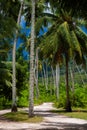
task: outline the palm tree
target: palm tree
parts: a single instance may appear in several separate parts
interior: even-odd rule
[[[80,27],[78,26],[77,25],[78,19],[76,23],[75,21],[76,20],[72,17],[66,12],[64,14],[63,10],[62,13],[59,17],[57,14],[54,16],[55,20],[53,25],[50,27],[48,32],[44,35],[44,39],[42,45],[41,44],[41,49],[45,58],[48,57],[52,56],[54,64],[55,63],[59,63],[63,62],[64,57],[65,58],[66,68],[66,111],[72,111],[71,106],[70,99],[68,77],[68,65],[70,58],[75,57],[73,58],[77,60],[77,57],[79,57],[80,61],[82,61],[83,53],[87,51],[87,35],[81,31]],[[85,50],[85,51],[82,50],[86,49]],[[49,49],[46,49],[47,48]]]
[[[11,111],[14,112],[18,111],[17,110],[16,97],[16,47],[18,35],[18,30],[16,30],[14,41],[13,47],[12,58],[12,72],[13,70],[12,74],[13,72],[12,81],[12,107]],[[18,27],[19,26],[21,18],[21,15],[23,7],[23,1],[21,1],[21,4],[19,12],[17,22]]]
[[[43,4],[44,0],[42,1],[36,2],[38,1],[33,0],[33,2],[32,0],[30,4],[28,1],[26,1],[25,6],[25,18],[28,26],[29,24],[29,27],[31,22],[31,36],[30,40],[28,39],[30,41],[32,42],[28,44],[31,44],[29,45],[30,47],[30,55],[29,53],[30,59],[30,81],[29,96],[29,117],[32,117],[34,114],[34,109],[33,111],[34,104],[34,100],[33,102],[34,98],[34,93],[33,95],[34,87],[34,80],[35,74],[34,70],[35,62],[34,55],[34,51],[38,49],[34,47],[34,43],[36,43],[35,38],[36,36],[36,39],[39,34],[40,28],[41,26],[37,26],[37,22],[39,17],[40,19],[43,11],[44,6]],[[39,93],[38,88],[38,79],[35,80],[37,80],[36,85],[37,93]],[[36,69],[37,73],[37,79],[38,77],[38,72]],[[41,23],[39,21],[39,24],[38,25]],[[35,59],[38,60],[38,59],[39,58]],[[38,64],[37,67],[38,69]],[[38,62],[37,60],[36,62]]]
[[[30,51],[30,83],[29,96],[29,117],[35,116],[34,115],[34,91],[33,93],[34,89],[34,47],[35,33],[35,0],[31,0],[32,9],[31,16],[31,38]]]

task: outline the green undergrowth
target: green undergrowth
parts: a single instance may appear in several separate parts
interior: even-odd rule
[[[2,114],[3,119],[10,120],[11,121],[24,122],[37,123],[44,121],[42,120],[44,119],[40,116],[36,116],[36,114],[34,117],[30,118],[28,115],[28,113],[21,111],[22,112],[18,112],[14,113],[16,112],[12,113],[14,112],[7,113],[3,115]]]
[[[74,91],[72,91],[71,87],[70,90],[70,97],[71,105],[72,109],[73,107],[78,109],[79,108],[86,109],[87,107],[87,85],[83,85],[85,86],[79,84],[75,84],[74,89]],[[60,107],[65,108],[66,106],[66,87],[64,83],[61,83],[60,86],[60,92],[59,99],[56,101],[55,99],[54,103],[56,108],[62,108]]]
[[[39,85],[39,96],[40,97],[36,98],[36,91],[34,95],[35,95],[34,102],[36,105],[43,104],[41,103],[48,102],[54,102],[56,99],[56,95],[55,97],[54,90],[52,88],[54,87],[49,85],[47,91],[44,85],[40,84]]]
[[[74,118],[84,119],[87,120],[87,111],[85,112],[76,112],[68,113],[64,113],[65,116],[68,116]]]

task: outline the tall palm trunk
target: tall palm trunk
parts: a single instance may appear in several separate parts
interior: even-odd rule
[[[72,111],[71,106],[70,97],[69,92],[70,88],[69,87],[68,74],[68,57],[66,53],[66,110],[67,112],[71,112]]]
[[[44,78],[44,82],[46,89],[47,91],[48,89],[47,80],[46,75],[46,71],[44,63],[44,60],[42,64],[43,66],[43,70]]]
[[[59,84],[60,72],[59,64],[57,62],[56,69],[56,98],[59,99]]]
[[[34,44],[35,40],[34,42],[35,36],[35,0],[31,0],[32,8],[31,21],[31,39],[30,52],[30,84],[29,97],[29,117],[33,117],[34,115]]]
[[[41,71],[42,83],[44,87],[44,79],[43,70],[41,70]],[[42,69],[43,69],[43,68],[42,67]]]
[[[70,73],[72,85],[71,84],[72,87],[72,91],[74,96],[74,72],[71,67],[70,65]]]
[[[16,48],[17,40],[18,36],[17,38],[18,32],[18,30],[16,30],[14,41],[13,47],[12,58],[12,72],[13,70],[12,74],[13,72],[12,79],[12,107],[11,111],[14,112],[18,111],[17,110],[16,97]],[[23,2],[22,0],[19,12],[17,22],[18,27],[19,26],[21,18],[21,15],[23,7]]]
[[[74,95],[75,90],[74,85],[74,65],[73,67],[73,71],[70,65],[70,72],[71,80],[72,86],[71,84],[72,88],[71,87],[72,91],[72,96],[73,100],[72,101],[72,106],[74,103],[75,98]]]
[[[46,88],[48,89],[48,70],[47,59],[46,62],[46,85],[47,87]]]
[[[35,72],[36,84],[36,96],[37,100],[39,96],[39,92],[38,81],[38,50],[39,48],[37,46],[36,51],[36,63],[35,64],[36,68],[35,66],[36,70]]]
[[[52,74],[54,87],[54,95],[56,92],[55,91],[56,83],[55,76],[55,72],[52,65],[51,66]]]

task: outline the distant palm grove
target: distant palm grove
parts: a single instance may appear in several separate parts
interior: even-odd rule
[[[65,109],[68,112],[72,112],[72,109],[75,107],[87,108],[87,35],[81,27],[87,28],[87,0],[27,0],[0,0],[0,109],[12,108],[11,109],[12,112],[17,112],[17,107],[29,107],[29,114],[28,112],[29,117],[34,116],[34,104],[40,104],[44,102],[54,102],[56,107]],[[22,28],[20,24],[23,17],[26,22],[26,28],[30,28],[30,33],[27,37],[26,34],[22,32]],[[18,48],[17,42],[18,44],[18,38],[22,39],[20,45]],[[47,30],[47,32],[44,32],[45,27]]]

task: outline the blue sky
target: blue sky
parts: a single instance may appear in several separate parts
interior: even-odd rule
[[[21,33],[26,34],[24,35],[29,36],[30,32],[30,28],[26,26],[26,22],[24,18],[24,15],[21,19],[20,25],[21,27]],[[17,49],[19,47],[22,42],[23,44],[23,40],[19,37],[17,43]],[[42,30],[41,29],[39,35],[40,37],[43,33],[47,32],[47,27],[43,27],[45,28]]]
[[[87,35],[87,28],[83,26],[81,28]]]
[[[27,26],[26,28],[26,23],[24,19],[24,15],[21,19],[20,25],[21,27],[21,33],[25,34],[27,37],[30,33],[30,30]],[[17,49],[19,47],[22,42],[23,44],[23,40],[19,37],[17,43]]]

